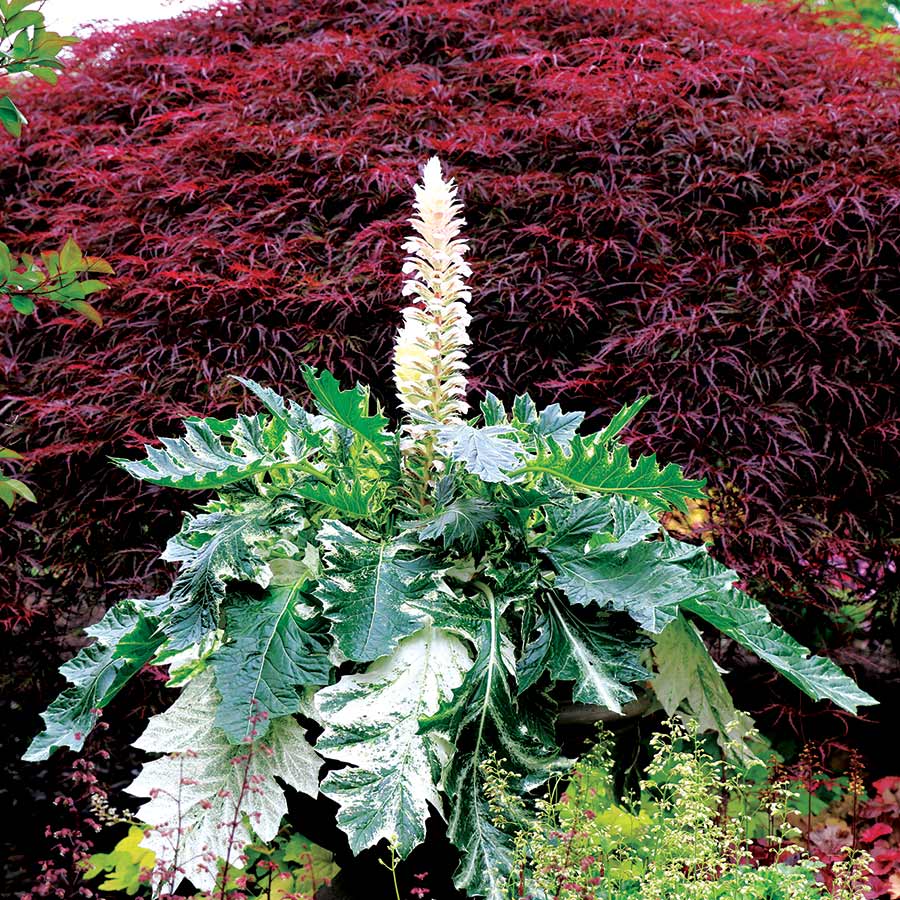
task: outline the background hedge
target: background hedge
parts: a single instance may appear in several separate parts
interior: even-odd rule
[[[509,399],[521,390],[586,411],[599,423],[622,403],[648,392],[655,398],[631,432],[634,443],[709,479],[718,490],[714,513],[718,553],[768,594],[788,620],[814,604],[838,603],[822,588],[832,568],[863,582],[889,550],[898,510],[898,309],[900,305],[900,104],[896,57],[790,9],[718,0],[447,0],[415,3],[390,0],[250,0],[165,23],[128,27],[82,44],[75,69],[55,89],[35,89],[22,101],[32,121],[21,141],[0,143],[0,188],[7,197],[0,238],[21,251],[59,243],[72,232],[87,252],[107,257],[118,270],[113,290],[98,300],[107,322],[102,329],[44,310],[40,323],[0,309],[0,368],[7,383],[0,442],[28,452],[26,479],[40,496],[38,505],[19,504],[5,524],[0,618],[16,696],[16,739],[32,728],[73,630],[120,596],[151,593],[166,583],[156,557],[190,498],[133,483],[107,461],[177,427],[187,414],[230,414],[244,396],[229,374],[246,375],[296,395],[300,363],[330,366],[341,378],[369,380],[388,407],[390,342],[398,321],[401,251],[411,185],[428,154],[439,153],[461,185],[472,244],[475,391],[490,389]],[[844,662],[864,658],[886,685],[891,658],[878,637],[839,649]]]

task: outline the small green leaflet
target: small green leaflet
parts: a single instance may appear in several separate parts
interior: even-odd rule
[[[210,671],[195,676],[168,710],[154,717],[134,746],[149,753],[171,754],[145,764],[136,779],[127,789],[132,795],[150,799],[136,812],[140,821],[151,826],[141,845],[156,853],[158,863],[173,864],[173,828],[178,830],[177,851],[178,875],[191,881],[196,889],[212,892],[217,884],[217,867],[208,860],[230,858],[232,865],[241,866],[234,848],[244,848],[255,836],[266,843],[275,839],[287,807],[283,788],[275,781],[276,777],[293,788],[314,797],[318,791],[318,773],[322,762],[306,741],[302,728],[289,715],[271,722],[266,740],[236,748],[214,723],[219,698]],[[232,832],[239,797],[242,811]],[[242,789],[245,777],[253,790]]]
[[[494,822],[486,798],[482,765],[494,751],[522,781],[536,786],[562,764],[554,747],[548,747],[528,730],[529,719],[521,714],[510,684],[514,671],[512,648],[501,633],[500,622],[503,606],[496,598],[488,597],[489,620],[485,621],[478,637],[478,656],[451,702],[423,725],[424,731],[439,731],[455,748],[444,774],[445,791],[451,806],[447,832],[454,845],[462,851],[463,859],[454,879],[456,886],[470,895],[502,900],[508,896],[508,881],[513,858],[511,837],[500,830]]]
[[[704,481],[685,479],[679,467],[670,463],[661,469],[657,464],[655,455],[641,456],[632,462],[628,449],[624,444],[611,449],[601,434],[585,437],[578,436],[573,439],[568,452],[551,438],[545,446],[538,447],[536,455],[510,474],[514,477],[525,473],[544,474],[560,480],[576,490],[588,494],[615,494],[640,499],[655,509],[666,512],[672,505],[686,511],[686,500],[703,498]]]
[[[391,655],[376,661],[364,674],[347,676],[316,694],[315,704],[326,729],[317,742],[316,751],[327,757],[349,763],[352,767],[330,772],[322,786],[322,792],[339,803],[338,823],[349,839],[353,854],[394,836],[400,857],[405,857],[423,840],[430,806],[440,813],[443,803],[432,776],[432,765],[426,737],[419,734],[420,720],[436,713],[442,703],[449,702],[472,663],[465,645],[460,639],[440,629],[429,626],[402,641]]]
[[[186,437],[177,439],[162,438],[163,449],[145,445],[147,457],[144,461],[117,459],[111,460],[137,479],[164,486],[189,490],[209,489],[225,486],[277,468],[283,468],[299,462],[303,455],[303,444],[286,442],[273,448],[266,433],[265,420],[259,416],[240,416],[225,429],[214,419],[190,419],[185,421]],[[232,440],[227,448],[223,442],[223,435]]]
[[[214,722],[235,742],[246,740],[251,735],[265,737],[271,721],[301,711],[298,687],[328,684],[332,667],[329,657],[330,642],[324,622],[303,620],[296,610],[298,589],[294,587],[273,587],[259,601],[237,594],[230,598],[224,607],[227,642],[209,658],[209,668],[213,673],[221,699]]]
[[[315,370],[309,367],[304,367],[301,372],[305,382],[313,396],[320,411],[323,415],[357,435],[383,459],[387,457],[391,443],[391,438],[387,431],[389,421],[379,412],[369,415],[370,398],[368,389],[359,384],[348,390],[342,390],[336,378],[327,370],[318,375]]]
[[[536,624],[537,635],[525,648],[518,666],[518,691],[520,695],[534,684],[544,671],[548,671],[555,681],[575,681],[573,696],[575,702],[598,704],[620,714],[625,703],[636,699],[631,684],[649,680],[651,675],[640,663],[639,654],[648,642],[613,625],[607,615],[598,615],[593,611],[576,611],[549,595],[546,610]]]
[[[436,563],[420,556],[411,558],[406,545],[399,541],[377,541],[366,538],[338,521],[325,520],[317,537],[324,550],[322,556],[324,571],[315,593],[325,606],[339,649],[347,658],[356,662],[369,662],[392,652],[400,640],[416,632],[428,622],[428,615],[416,608],[416,602],[435,596],[437,591],[435,577],[438,570]]]
[[[679,615],[657,636],[653,654],[658,673],[653,683],[654,693],[667,714],[673,716],[682,708],[695,720],[700,731],[716,731],[724,751],[749,761],[753,756],[746,746],[746,735],[753,724],[749,717],[735,708],[729,692],[700,635],[692,624]]]
[[[497,512],[494,506],[484,499],[473,497],[463,497],[451,502],[434,513],[431,518],[404,524],[416,532],[421,540],[441,540],[445,549],[457,544],[464,550],[471,550],[477,543],[485,525],[495,520]]]
[[[167,596],[169,611],[163,622],[163,629],[170,640],[171,649],[182,650],[200,641],[218,627],[220,606],[225,596],[227,582],[231,580],[251,581],[264,587],[269,583],[271,572],[267,564],[258,557],[253,545],[267,536],[269,505],[249,502],[239,512],[224,510],[205,513],[196,517],[187,517],[180,533],[169,541],[162,558],[168,561],[181,563],[181,567]]]
[[[515,468],[519,463],[519,458],[523,451],[518,442],[501,436],[512,433],[510,426],[502,425],[478,428],[465,424],[439,427],[437,431],[439,449],[455,461],[459,462],[471,473],[488,483],[509,482],[508,471]]]
[[[584,413],[577,411],[564,413],[558,403],[553,403],[540,412],[531,429],[532,433],[540,439],[553,439],[556,444],[564,448],[569,447],[584,419]]]
[[[95,642],[82,650],[59,669],[71,684],[51,704],[43,714],[46,729],[34,739],[22,759],[28,761],[46,760],[58,748],[65,747],[78,751],[97,722],[97,710],[106,706],[129,680],[151,659],[164,640],[156,631],[156,620],[145,613],[137,601],[125,600],[111,608],[97,624],[86,629],[87,634],[95,638]]]

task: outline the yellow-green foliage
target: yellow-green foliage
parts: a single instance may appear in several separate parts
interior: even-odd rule
[[[778,863],[757,868],[751,864],[750,846],[753,839],[766,838],[769,843],[784,842],[792,833],[787,821],[792,795],[784,788],[759,789],[764,766],[754,766],[761,771],[742,770],[713,756],[681,726],[672,723],[669,731],[652,738],[653,758],[642,783],[640,798],[620,799],[613,790],[611,741],[603,732],[593,750],[583,758],[564,784],[565,789],[541,803],[537,820],[520,825],[517,833],[513,893],[521,886],[534,895],[566,900],[814,900],[829,896],[850,900],[863,900],[867,858],[850,856],[830,895],[816,880],[817,864],[792,846],[793,865]],[[500,760],[492,760],[484,769],[490,785],[490,805],[499,828],[522,820],[507,792],[508,774]]]
[[[290,834],[269,845],[258,843],[246,847],[247,863],[246,870],[230,868],[226,881],[226,893],[238,891],[249,900],[296,900],[300,898],[312,898],[318,888],[332,880],[339,870],[330,853],[299,834]],[[131,896],[143,895],[150,896],[150,876],[156,863],[154,853],[140,846],[145,829],[133,824],[125,837],[117,843],[111,852],[91,855],[85,876],[88,880],[105,876],[98,888],[102,891],[118,891]],[[207,900],[208,894],[196,894],[194,900]]]
[[[110,853],[96,853],[89,859],[90,866],[85,873],[86,879],[92,879],[102,875],[106,876],[99,886],[99,890],[121,891],[131,895],[137,894],[143,884],[142,873],[146,876],[152,870],[155,863],[155,856],[153,852],[140,846],[144,833],[142,828],[134,825],[129,828],[127,836],[118,842]]]

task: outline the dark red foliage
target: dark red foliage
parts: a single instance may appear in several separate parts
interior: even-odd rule
[[[88,252],[109,258],[119,275],[102,302],[104,328],[46,314],[42,325],[4,311],[0,365],[10,386],[2,442],[28,452],[27,479],[39,494],[39,505],[20,504],[7,531],[2,618],[19,630],[48,612],[65,628],[95,605],[160,587],[156,557],[189,497],[132,483],[107,462],[110,455],[138,454],[141,442],[174,432],[185,414],[231,413],[244,394],[228,374],[246,375],[296,394],[301,363],[330,365],[342,378],[368,380],[390,405],[389,356],[400,307],[400,242],[419,165],[439,152],[461,184],[473,247],[474,383],[509,398],[522,390],[587,411],[597,422],[642,393],[656,396],[631,433],[638,445],[732,490],[717,552],[747,576],[778,583],[786,601],[813,596],[831,557],[880,559],[897,518],[898,352],[900,289],[900,95],[895,58],[792,11],[722,0],[439,0],[268,0],[97,36],[79,49],[79,65],[56,89],[37,89],[22,99],[32,121],[23,139],[0,147],[0,188],[7,200],[0,237],[19,250],[57,244],[71,232]]]

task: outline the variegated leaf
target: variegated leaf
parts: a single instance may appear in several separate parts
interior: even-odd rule
[[[313,797],[318,793],[318,772],[322,762],[306,741],[303,730],[290,716],[272,721],[266,740],[236,747],[214,723],[220,698],[209,671],[196,675],[169,709],[153,718],[134,746],[147,752],[169,754],[146,764],[127,792],[148,799],[137,812],[138,819],[151,827],[141,845],[155,852],[159,861],[179,866],[179,878],[188,878],[198,890],[211,891],[216,886],[217,861],[229,857],[231,865],[240,867],[240,854],[255,836],[265,842],[274,840],[287,809],[284,790],[275,779]]]
[[[208,660],[222,699],[216,715],[216,725],[224,730],[232,741],[243,741],[253,734],[265,738],[271,721],[300,711],[299,689],[306,686],[328,684],[332,668],[329,653],[331,641],[324,620],[304,620],[297,609],[298,591],[296,587],[272,587],[262,599],[255,600],[239,594],[231,597],[225,607],[226,641]]]
[[[648,680],[651,676],[640,663],[639,653],[649,642],[641,639],[638,635],[612,623],[610,617],[592,610],[576,610],[551,595],[547,600],[547,608],[536,624],[537,636],[526,646],[518,666],[518,693],[522,693],[533,685],[545,670],[554,680],[574,682],[573,699],[578,702],[600,705],[619,713],[624,704],[636,698],[631,684]]]
[[[437,712],[441,704],[449,701],[472,662],[465,644],[457,636],[430,626],[403,640],[392,654],[373,663],[364,674],[345,676],[336,684],[318,691],[315,700],[320,719],[326,727],[315,748],[323,755],[352,765],[328,774],[321,791],[339,803],[338,823],[348,836],[354,854],[393,836],[402,858],[424,840],[429,807],[441,814],[443,805],[434,780],[427,738],[419,733],[421,720]]]
[[[370,540],[342,523],[330,520],[323,523],[318,537],[323,547],[324,571],[315,594],[324,603],[339,649],[348,659],[358,662],[369,662],[392,652],[401,639],[414,633],[428,622],[428,615],[416,607],[416,603],[436,595],[436,564],[429,559],[411,554],[402,542]]]

